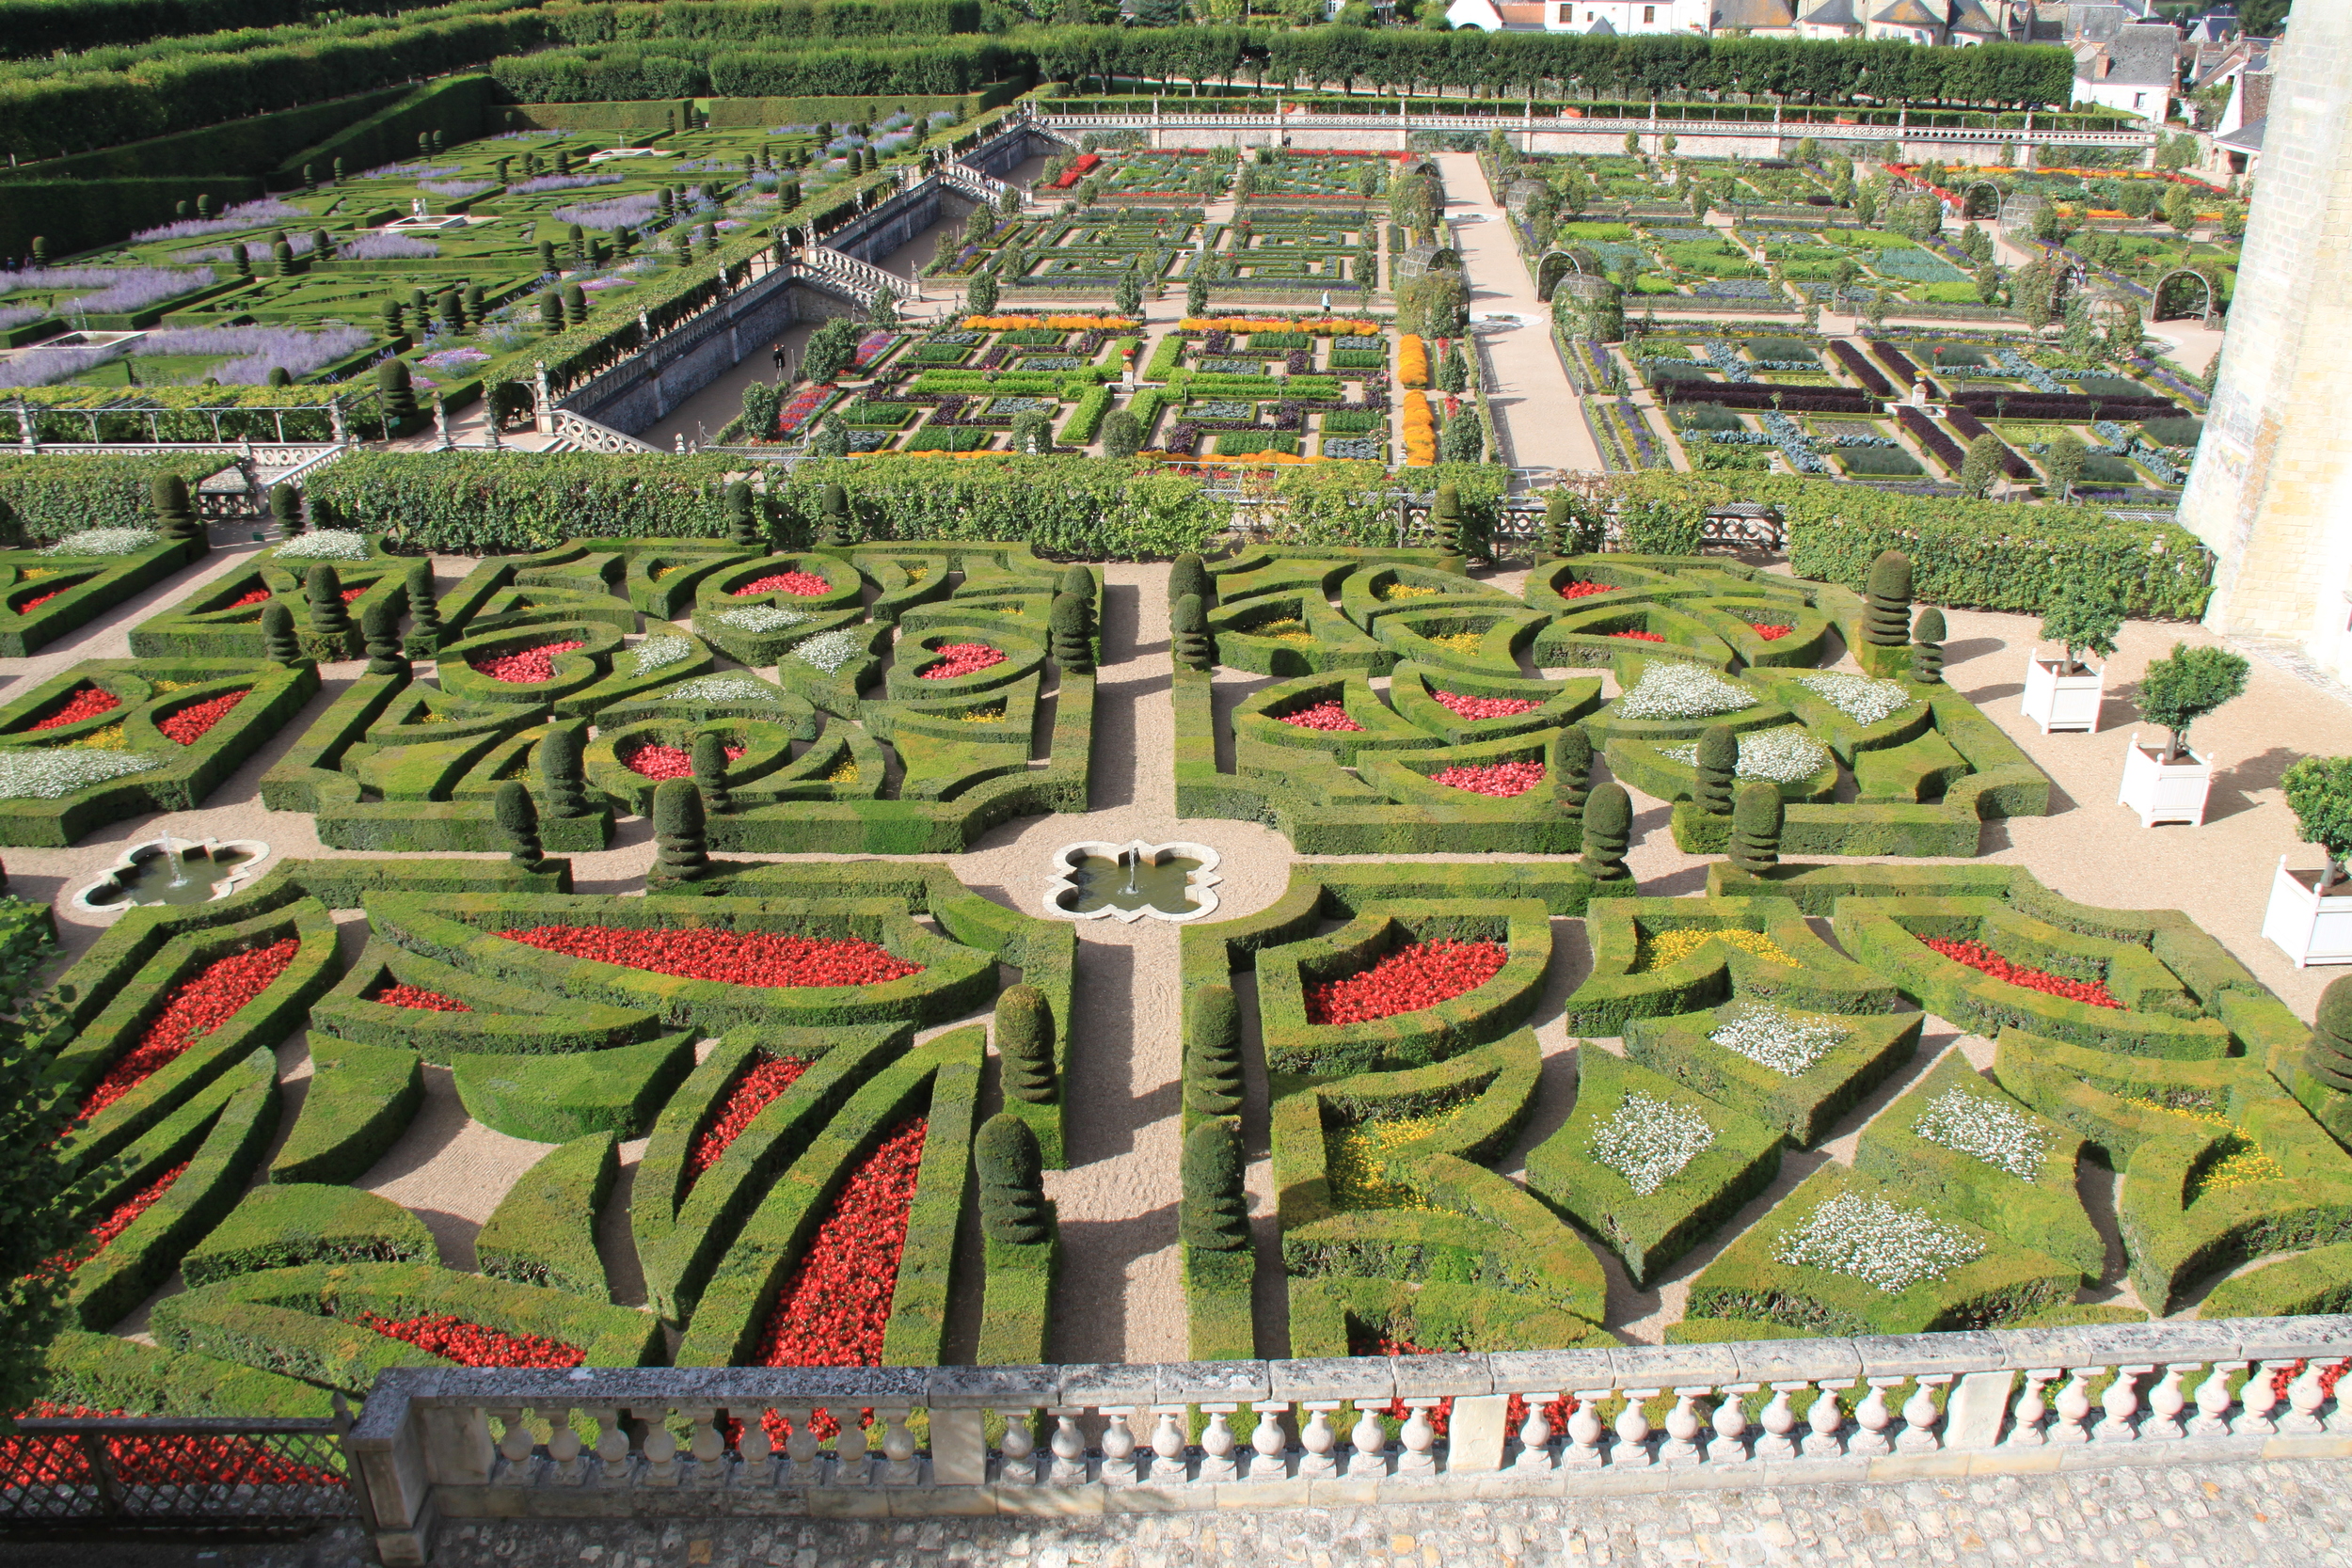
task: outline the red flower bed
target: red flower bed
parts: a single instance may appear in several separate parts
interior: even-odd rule
[[[473,1011],[469,1006],[453,998],[402,983],[394,982],[382,987],[365,999],[386,1005],[420,1010],[460,1013]]]
[[[918,672],[918,678],[929,680],[944,680],[968,675],[1007,661],[1008,657],[1003,651],[982,643],[949,643],[937,648],[938,661]]]
[[[340,593],[340,596],[344,604],[348,605],[354,603],[367,593],[374,585],[372,583],[342,588]]]
[[[61,586],[19,603],[14,607],[15,612],[21,615],[29,613],[34,610],[59,596],[66,591]]]
[[[1528,761],[1479,766],[1458,766],[1447,768],[1431,776],[1432,783],[1497,798],[1512,798],[1527,793],[1542,782],[1546,768],[1541,762]]]
[[[2112,1009],[2122,1009],[2122,1004],[2112,995],[2103,982],[2073,980],[2035,968],[2014,964],[1980,942],[1931,938],[1925,943],[1940,954],[2006,982],[2074,1001]]]
[[[83,1100],[78,1114],[84,1117],[93,1117],[183,1053],[197,1039],[215,1031],[267,989],[289,966],[301,944],[291,936],[265,946],[223,958],[173,991],[135,1049],[115,1065]]]
[[[122,705],[120,700],[110,692],[86,684],[69,694],[64,705],[47,717],[30,725],[30,730],[42,731],[59,728],[118,709]]]
[[[511,1334],[444,1314],[427,1314],[398,1320],[365,1310],[356,1320],[371,1330],[467,1367],[509,1368],[569,1368],[580,1366],[586,1357],[583,1350],[548,1337],[528,1334]]]
[[[118,1480],[127,1485],[186,1485],[345,1486],[347,1479],[331,1468],[302,1464],[268,1448],[268,1439],[211,1434],[154,1434],[103,1438]],[[91,1481],[86,1438],[21,1434],[0,1438],[0,1486],[88,1485]],[[39,1401],[19,1414],[24,1418],[86,1420],[119,1418],[141,1413]]]
[[[1774,641],[1790,635],[1794,629],[1792,626],[1759,623],[1750,623],[1751,628],[1762,641]]]
[[[924,967],[898,958],[878,945],[856,938],[823,939],[763,932],[738,933],[704,928],[653,930],[545,926],[499,931],[500,936],[548,951],[659,973],[735,985],[771,988],[859,986],[882,983],[920,973]]]
[[[1614,591],[1614,585],[1592,581],[1573,581],[1557,590],[1563,599],[1573,600]]]
[[[731,596],[750,596],[773,593],[807,597],[819,596],[830,592],[832,586],[823,577],[803,571],[795,570],[763,577],[731,592]]]
[[[648,779],[662,780],[691,777],[691,753],[686,749],[659,742],[648,742],[639,747],[621,760],[628,768]],[[732,763],[746,754],[746,747],[730,745],[724,748],[727,762]]]
[[[471,661],[471,668],[481,674],[506,684],[542,684],[553,679],[552,662],[555,657],[585,645],[580,639],[545,644],[532,649]]]
[[[1334,980],[1309,984],[1304,997],[1309,1022],[1318,1024],[1357,1023],[1422,1009],[1466,992],[1496,976],[1509,958],[1506,947],[1502,943],[1442,940],[1405,944],[1389,953],[1369,969]]]
[[[1476,697],[1459,693],[1433,690],[1431,694],[1439,704],[1461,717],[1474,721],[1517,715],[1531,711],[1541,705],[1539,702],[1531,699]]]
[[[155,1202],[161,1198],[188,1167],[184,1160],[115,1208],[107,1216],[90,1228],[85,1241],[48,1259],[39,1272],[60,1275],[69,1275],[101,1253]]]
[[[1312,706],[1276,716],[1280,721],[1296,727],[1332,733],[1360,733],[1364,728],[1348,717],[1342,704],[1336,700],[1327,700]]]
[[[778,1057],[762,1049],[753,1052],[748,1070],[736,1083],[715,1118],[697,1136],[687,1156],[686,1169],[690,1183],[717,1163],[730,1145],[760,1112],[781,1096],[806,1070],[807,1063],[800,1058]]]
[[[265,603],[274,596],[272,593],[267,587],[257,587],[247,591],[230,605],[225,608],[233,609],[244,608]]]
[[[183,746],[194,744],[250,693],[250,688],[228,693],[181,709],[158,722],[157,727],[166,736]]]
[[[1629,630],[1608,634],[1614,638],[1642,641],[1651,642],[1662,642],[1667,640],[1661,635],[1643,630]]]

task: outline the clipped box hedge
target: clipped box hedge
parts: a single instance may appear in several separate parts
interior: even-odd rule
[[[563,1144],[526,1171],[509,1191],[475,1237],[476,1257],[485,1275],[571,1292],[598,1302],[610,1299],[604,1266],[596,1245],[596,1221],[618,1178],[618,1137],[602,1130]]]
[[[358,1180],[382,1158],[406,1131],[423,1102],[424,1087],[419,1053],[410,1050],[353,1043],[328,1035],[314,1006],[308,1040],[312,1072],[303,1091],[300,1116],[272,1162],[268,1176],[272,1182],[316,1183]]]
[[[123,556],[55,555],[30,548],[0,551],[0,657],[23,658],[164,579],[204,554],[200,541],[159,541]],[[16,514],[7,468],[0,468],[0,515],[11,517],[21,531],[26,520]],[[151,522],[142,505],[116,526],[145,527]],[[75,528],[102,526],[77,505]],[[75,480],[94,477],[84,461],[70,469]],[[119,461],[100,457],[100,465]]]
[[[693,1067],[695,1035],[690,1031],[599,1051],[538,1055],[501,1053],[486,1054],[452,1053],[450,1064],[456,1091],[469,1117],[495,1131],[534,1142],[564,1143],[600,1131],[635,1138],[650,1124],[670,1093]]]
[[[344,1186],[306,1183],[275,1183],[255,1188],[184,1259],[182,1270],[191,1289],[256,1272],[323,1262],[433,1262],[438,1259],[434,1240],[421,1220],[401,1205],[377,1195]]]
[[[1905,1005],[1898,988],[1868,968],[1839,954],[1813,931],[1792,903],[1772,898],[1625,898],[1610,899],[1587,918],[1593,965],[1587,978],[1565,1001],[1566,1026],[1573,1032],[1602,1037],[1624,1035],[1632,1020],[1689,1013],[1738,995],[1762,997],[1799,1010],[1839,1014],[1894,1012]],[[1645,937],[1680,929],[1749,931],[1768,939],[1793,961],[1786,964],[1726,942],[1706,942],[1681,959],[1658,967],[1642,968]]]
[[[1802,1148],[1822,1141],[1855,1105],[1915,1057],[1923,1029],[1923,1013],[1801,1014],[1802,1021],[1836,1026],[1844,1037],[1802,1071],[1789,1076],[1715,1041],[1710,1036],[1752,1008],[1774,1005],[1751,997],[1699,1013],[1630,1018],[1623,1025],[1627,1054],[1633,1061],[1722,1102],[1734,1105],[1776,1129]]]

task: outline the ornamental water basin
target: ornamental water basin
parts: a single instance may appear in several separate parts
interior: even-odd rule
[[[188,841],[167,837],[132,847],[99,879],[73,896],[72,908],[88,912],[114,913],[135,906],[200,904],[239,891],[271,849],[259,841]]]
[[[1066,846],[1055,852],[1051,862],[1053,875],[1044,893],[1047,914],[1071,919],[1114,918],[1129,924],[1143,917],[1180,923],[1203,917],[1216,909],[1219,854],[1206,846],[1182,842],[1152,846],[1137,839],[1122,845],[1095,841]]]

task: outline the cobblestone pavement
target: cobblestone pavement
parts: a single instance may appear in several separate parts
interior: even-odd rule
[[[1198,1565],[1307,1564],[1307,1568],[1763,1568],[1780,1564],[2033,1564],[2037,1568],[2327,1568],[2352,1563],[2352,1460],[2310,1460],[2232,1465],[2203,1465],[1871,1485],[1861,1484],[1552,1501],[1119,1516],[1044,1521],[945,1519],[885,1523],[723,1520],[702,1524],[452,1525],[440,1532],[434,1568],[936,1568],[964,1564],[1038,1568],[1194,1568]],[[0,1544],[0,1568],[60,1562],[65,1554],[119,1568],[361,1568],[372,1560],[352,1530],[294,1544],[208,1546]]]

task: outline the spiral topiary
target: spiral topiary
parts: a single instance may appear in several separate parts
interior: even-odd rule
[[[1573,498],[1566,490],[1555,488],[1546,496],[1543,527],[1543,546],[1546,556],[1552,559],[1565,558],[1574,553],[1579,531]]]
[[[378,596],[367,608],[363,615],[362,630],[368,660],[367,673],[372,675],[391,675],[409,673],[410,664],[403,650],[399,633],[399,615],[395,601],[389,596]]]
[[[1032,985],[1015,984],[999,994],[994,1012],[993,1033],[999,1055],[1002,1088],[1006,1098],[1039,1104],[1052,1103],[1055,1099],[1055,1022],[1043,992]]]
[[[1556,801],[1563,812],[1571,816],[1583,815],[1591,789],[1594,752],[1589,736],[1581,726],[1572,724],[1562,729],[1552,739],[1546,768],[1553,787]]]
[[[820,494],[819,539],[822,546],[831,548],[847,548],[851,543],[852,526],[849,502],[845,487],[836,482],[824,484]]]
[[[405,585],[411,623],[411,634],[419,638],[437,641],[441,628],[441,620],[437,601],[434,564],[428,557],[411,562],[405,574]]]
[[[714,732],[706,731],[693,736],[690,752],[690,763],[694,781],[701,791],[710,811],[717,815],[731,815],[733,805],[726,781],[727,760],[723,736]]]
[[[1041,1153],[1033,1132],[1022,1119],[999,1112],[983,1122],[975,1140],[975,1156],[980,1186],[979,1202],[984,1235],[993,1243],[1031,1246],[1048,1240],[1050,1212],[1042,1191]]]
[[[1583,814],[1583,853],[1579,866],[1595,882],[1615,881],[1629,877],[1624,860],[1629,842],[1632,816],[1631,800],[1623,786],[1612,781],[1594,786]]]
[[[2352,1091],[2352,974],[2332,980],[2324,990],[2315,1014],[2312,1036],[2305,1054],[2305,1064],[2314,1077],[2337,1091]]]
[[[1067,567],[1060,580],[1057,592],[1077,595],[1085,602],[1089,615],[1089,632],[1093,632],[1092,616],[1098,587],[1094,573],[1083,563],[1073,563]]]
[[[1248,1245],[1248,1219],[1244,1186],[1244,1162],[1238,1128],[1232,1120],[1220,1117],[1200,1122],[1184,1139],[1181,1159],[1180,1236],[1185,1246],[1218,1252],[1239,1251]]]
[[[1902,552],[1887,550],[1874,558],[1866,579],[1865,641],[1873,645],[1899,649],[1911,641],[1912,562]]]
[[[1085,602],[1075,595],[1064,593],[1055,594],[1049,614],[1049,636],[1052,657],[1065,673],[1077,674],[1091,673],[1094,668],[1092,642],[1086,630]]]
[[[766,542],[755,510],[755,499],[751,485],[746,481],[736,481],[727,485],[725,492],[725,502],[729,522],[730,542],[739,549],[757,550],[765,547]]]
[[[1785,818],[1784,805],[1777,786],[1768,781],[1755,780],[1740,785],[1733,812],[1731,859],[1738,869],[1759,876],[1778,863],[1778,848]]]
[[[1470,551],[1467,529],[1456,486],[1447,482],[1437,488],[1429,521],[1440,553],[1438,569],[1444,571],[1459,571],[1466,563]]]
[[[653,818],[658,855],[652,875],[658,879],[691,880],[700,878],[708,868],[704,803],[701,792],[691,779],[674,779],[661,782],[655,790]]]
[[[176,541],[201,541],[204,537],[203,526],[195,516],[186,482],[177,475],[157,475],[151,484],[151,505],[158,531],[165,539]]]
[[[1176,556],[1171,565],[1168,587],[1168,602],[1172,606],[1188,594],[1199,598],[1204,606],[1214,601],[1214,590],[1202,558],[1194,552]]]
[[[307,662],[295,632],[293,614],[286,604],[273,599],[262,610],[260,622],[266,657],[272,661],[289,667]]]
[[[1739,758],[1738,737],[1726,725],[1709,725],[1703,730],[1696,746],[1696,780],[1692,798],[1699,809],[1712,816],[1727,816],[1732,810]]]
[[[560,818],[576,818],[589,814],[584,777],[585,720],[553,724],[535,749],[534,766],[551,814]]]
[[[1940,610],[1931,606],[1920,611],[1912,630],[1911,668],[1912,679],[1917,683],[1934,685],[1943,683],[1944,652],[1942,645],[1947,634],[1945,619]]]
[[[268,497],[273,521],[282,537],[291,539],[303,531],[300,491],[291,483],[280,483],[272,486]]]
[[[331,563],[320,562],[310,568],[305,579],[308,595],[308,618],[310,629],[316,638],[331,642],[339,652],[347,646],[354,630],[342,593],[339,574]]]
[[[1209,630],[1202,600],[1197,595],[1188,594],[1175,602],[1170,617],[1171,643],[1175,662],[1184,669],[1200,672],[1213,671],[1216,661],[1215,644]]]
[[[1185,1109],[1200,1117],[1226,1117],[1240,1114],[1243,1091],[1240,1016],[1235,993],[1228,984],[1208,984],[1195,990],[1187,1001],[1187,1054],[1183,1076]]]
[[[546,860],[539,836],[536,806],[526,785],[518,780],[501,784],[493,797],[493,816],[496,826],[506,844],[512,863],[526,869],[537,870]]]

